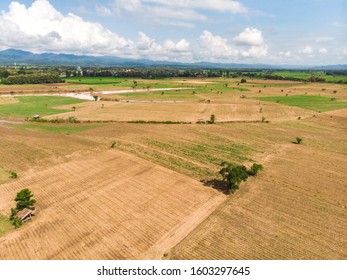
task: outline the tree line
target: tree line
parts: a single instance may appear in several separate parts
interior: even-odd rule
[[[6,78],[4,78],[1,80],[3,84],[11,85],[12,84],[32,84],[53,83],[60,83],[65,81],[57,74],[50,73],[48,74],[29,74],[11,75]]]

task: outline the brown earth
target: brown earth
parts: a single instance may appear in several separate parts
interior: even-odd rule
[[[199,216],[202,210],[202,218],[208,214],[205,209],[212,203],[211,212],[214,208],[218,192],[208,188],[202,187],[201,183],[128,154],[113,150],[105,152],[78,160],[74,160],[53,166],[42,171],[30,174],[14,182],[6,183],[1,186],[0,204],[2,213],[7,213],[13,205],[13,198],[18,190],[23,187],[30,187],[37,200],[38,214],[34,221],[27,224],[17,231],[0,238],[0,259],[137,259],[146,254],[147,250],[151,249],[155,256],[160,256],[188,233],[191,228],[189,219],[190,215]],[[180,235],[171,242],[162,244],[169,247],[158,246],[153,251],[153,247],[162,237],[180,224],[187,226]]]

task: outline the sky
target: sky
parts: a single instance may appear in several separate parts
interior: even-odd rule
[[[129,58],[141,58],[155,60],[190,62],[255,63],[301,65],[320,65],[347,64],[347,0],[224,0],[45,0],[0,0],[0,50],[12,48],[39,53],[47,52],[92,55],[108,55]]]

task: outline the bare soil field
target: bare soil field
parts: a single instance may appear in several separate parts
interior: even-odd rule
[[[345,171],[347,150],[346,135],[346,119],[335,118],[331,120],[327,115],[298,125],[291,123],[279,127],[287,130],[288,126],[299,135],[304,135],[304,144],[298,145],[291,143],[273,146],[273,151],[257,158],[265,165],[265,170],[259,176],[244,183],[241,190],[232,196],[183,241],[172,250],[171,259],[347,259],[347,249],[345,231],[347,227],[347,176]],[[329,122],[334,122],[340,123],[332,127]]]
[[[189,222],[189,215],[194,213],[199,216],[199,211],[203,211],[209,205],[209,201],[217,196],[218,192],[211,189],[202,187],[201,183],[128,154],[112,150],[93,156],[53,166],[35,174],[29,174],[15,182],[7,183],[1,186],[0,204],[2,213],[7,213],[12,206],[15,193],[23,186],[30,187],[36,198],[39,213],[33,222],[12,233],[0,238],[0,259],[137,259],[159,241],[161,237],[174,228]],[[154,252],[161,255],[169,248],[159,246]],[[190,226],[182,235],[181,239],[189,232]]]
[[[213,113],[216,117],[216,121],[261,121],[263,116],[268,120],[276,121],[281,120],[294,119],[300,117],[312,116],[314,112],[295,107],[290,107],[279,104],[267,102],[260,102],[255,100],[238,98],[234,103],[228,103],[224,104],[219,102],[217,104],[207,103],[197,103],[191,102],[183,103],[162,103],[150,102],[146,103],[140,102],[92,102],[76,105],[76,111],[53,115],[46,117],[48,119],[64,118],[75,117],[79,120],[88,121],[86,120],[99,121],[103,120],[124,121],[134,121],[138,120],[151,121],[168,121],[195,122],[201,119],[208,120]],[[56,107],[62,109],[71,109],[71,105]]]
[[[156,102],[117,102],[113,101],[89,102],[74,105],[76,111],[50,116],[44,118],[66,118],[73,116],[80,120],[113,120],[122,122],[97,124],[52,124],[34,123],[16,124],[0,123],[0,215],[7,217],[17,191],[25,187],[30,188],[38,202],[38,215],[29,223],[0,237],[0,259],[160,259],[164,256],[173,259],[347,259],[346,232],[347,224],[347,176],[345,170],[347,162],[347,121],[346,109],[329,111],[322,113],[274,102],[261,101],[253,99],[262,96],[319,95],[331,98],[347,98],[346,86],[342,85],[247,79],[247,83],[238,85],[238,80],[228,80],[228,87],[223,86],[224,79],[208,79],[200,86],[200,80],[194,80],[195,99],[206,99],[202,102],[188,100],[174,103]],[[234,195],[225,196],[226,191],[218,187],[221,177],[218,173],[222,160],[250,166],[254,162],[264,165],[264,170],[256,177],[249,178]],[[193,124],[158,124],[124,123],[131,120],[158,121],[185,121]],[[218,124],[195,124],[198,119],[208,120],[213,113]],[[14,180],[6,178],[8,169],[18,171],[19,178]],[[304,141],[300,145],[292,143],[300,136]],[[94,85],[102,90],[114,85]],[[71,109],[71,104],[58,107]],[[193,95],[190,89],[182,94]],[[260,122],[263,117],[271,122]],[[73,84],[67,86],[86,87]],[[116,147],[110,149],[112,141]],[[178,81],[166,81],[172,84]]]

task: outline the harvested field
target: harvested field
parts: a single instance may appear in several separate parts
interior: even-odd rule
[[[32,221],[13,233],[0,238],[0,259],[138,259],[147,256],[160,256],[175,244],[162,244],[169,247],[156,246],[163,236],[172,230],[187,227],[174,241],[182,239],[194,226],[194,218],[206,215],[205,209],[212,203],[211,212],[225,197],[212,189],[203,187],[201,183],[128,154],[112,150],[88,157],[53,166],[42,171],[24,176],[16,182],[2,184],[0,191],[1,213],[7,213],[13,205],[13,197],[22,186],[30,187],[38,202],[38,215]]]
[[[304,122],[296,122],[288,128],[287,124],[278,126],[283,129],[304,137],[304,144],[296,145],[291,143],[274,146],[273,152],[258,158],[265,166],[265,170],[257,177],[249,180],[241,186],[241,190],[232,196],[184,240],[171,251],[171,259],[347,259],[347,249],[345,231],[347,227],[347,178],[345,170],[346,162],[346,125],[342,126],[343,120],[336,118],[332,120],[326,116]],[[329,124],[336,121],[336,125]]]
[[[299,116],[303,117],[308,116],[312,116],[312,112],[304,109],[285,106],[280,104],[264,103],[254,100],[242,99],[232,103],[218,103],[214,104],[208,103],[141,103],[105,102],[91,102],[79,104],[75,112],[69,112],[53,115],[46,117],[48,119],[76,117],[79,120],[85,120],[99,121],[103,120],[124,121],[134,121],[138,120],[151,121],[168,121],[195,122],[200,119],[209,120],[212,113],[215,114],[217,122],[222,121],[261,121],[263,116],[269,120],[276,120],[295,119]],[[72,106],[58,107],[62,109],[67,109]]]

